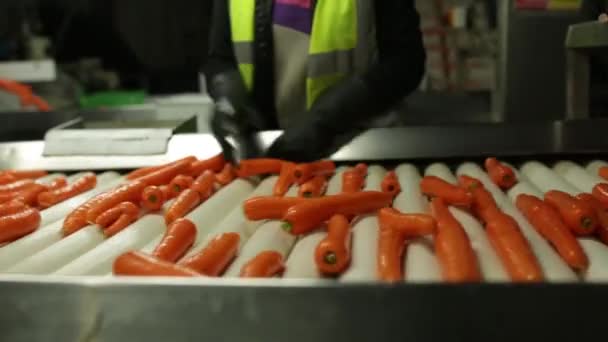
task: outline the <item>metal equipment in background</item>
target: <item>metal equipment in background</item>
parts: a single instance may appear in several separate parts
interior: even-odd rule
[[[567,119],[585,119],[590,117],[590,102],[591,96],[590,86],[591,58],[599,54],[606,54],[608,51],[608,28],[605,23],[590,22],[570,26],[566,39],[567,57]]]

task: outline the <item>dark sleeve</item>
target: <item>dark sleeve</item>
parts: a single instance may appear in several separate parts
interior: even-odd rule
[[[367,71],[362,75],[351,77],[330,88],[320,97],[311,110],[321,126],[334,128],[339,134],[342,126],[346,130],[364,123],[369,119],[384,113],[417,88],[424,73],[425,67],[425,56],[419,24],[419,16],[414,6],[414,0],[376,0],[375,3],[378,56]],[[344,122],[348,122],[350,127],[345,127]]]
[[[597,19],[599,15],[605,11],[603,4],[604,0],[583,0],[580,10],[581,16],[586,20],[592,21]]]

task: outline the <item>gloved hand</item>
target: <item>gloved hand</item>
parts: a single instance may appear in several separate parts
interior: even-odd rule
[[[271,145],[266,154],[267,157],[276,158],[299,162],[308,162],[328,157],[334,149],[333,142],[334,137],[332,133],[315,125],[311,122],[307,122],[292,127],[285,130],[283,134]]]

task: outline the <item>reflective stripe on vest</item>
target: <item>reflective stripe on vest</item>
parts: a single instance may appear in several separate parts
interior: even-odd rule
[[[307,79],[307,107],[310,108],[322,93],[328,88],[334,85],[350,74],[364,71],[370,62],[375,42],[373,0],[317,0],[310,40]],[[251,90],[253,86],[254,71],[253,54],[255,0],[230,0],[230,18],[234,49],[240,72],[247,88]]]

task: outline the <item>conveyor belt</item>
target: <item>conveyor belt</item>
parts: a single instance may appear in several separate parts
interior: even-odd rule
[[[601,309],[607,286],[587,283],[608,283],[608,247],[594,239],[582,238],[581,243],[590,260],[590,269],[584,274],[575,274],[517,210],[513,202],[519,193],[541,194],[551,189],[560,189],[573,194],[585,191],[602,180],[596,176],[598,167],[608,165],[605,161],[544,163],[529,161],[516,164],[521,182],[507,194],[494,186],[479,164],[469,163],[398,164],[395,169],[403,189],[393,205],[403,212],[428,212],[428,201],[419,191],[419,180],[424,175],[434,175],[454,183],[457,175],[466,174],[480,179],[493,195],[501,209],[515,218],[538,258],[547,281],[540,285],[505,285],[509,279],[477,219],[461,209],[449,208],[469,236],[479,261],[484,284],[449,286],[441,283],[441,274],[430,237],[411,241],[404,256],[404,278],[402,284],[387,286],[376,283],[376,258],[377,220],[375,214],[358,218],[353,228],[352,262],[349,270],[337,279],[323,278],[316,269],[312,255],[317,244],[326,234],[322,228],[298,239],[281,230],[278,222],[251,222],[244,217],[240,204],[249,197],[271,194],[276,177],[270,177],[257,182],[238,180],[225,187],[187,216],[195,222],[198,234],[190,255],[204,247],[213,237],[225,232],[237,232],[241,237],[240,254],[222,279],[125,278],[112,276],[110,268],[115,257],[129,250],[152,251],[166,229],[160,214],[149,214],[108,240],[96,226],[90,226],[64,239],[60,231],[64,216],[89,197],[125,181],[115,172],[101,173],[95,189],[42,212],[44,225],[32,234],[0,248],[0,289],[9,296],[0,296],[0,304],[12,310],[0,312],[0,327],[8,340],[48,340],[144,341],[183,338],[201,340],[309,341],[314,340],[355,341],[373,340],[400,341],[409,337],[416,341],[431,341],[459,336],[474,340],[518,340],[526,338],[554,339],[571,335],[583,339],[601,326],[602,316],[569,315],[584,303],[585,312]],[[265,280],[231,279],[251,256],[268,249],[277,251],[286,257],[287,268],[282,277]],[[386,169],[384,165],[370,165],[366,189],[377,189]],[[341,185],[341,167],[329,183],[328,193],[337,193]],[[594,323],[584,332],[572,327]],[[512,326],[504,332],[504,319]],[[431,329],[442,321],[440,331]],[[37,328],[22,330],[17,327],[24,326]],[[296,195],[293,187],[287,195]]]
[[[166,226],[162,216],[156,213],[148,214],[117,235],[106,239],[99,228],[92,225],[62,239],[60,229],[65,215],[88,198],[125,180],[116,173],[108,172],[99,175],[99,184],[95,189],[61,204],[42,211],[43,225],[32,234],[0,248],[0,273],[9,274],[40,275],[40,280],[51,279],[55,276],[104,276],[110,274],[113,260],[119,255],[129,250],[151,251],[161,238]],[[282,230],[278,221],[250,222],[244,216],[240,205],[245,199],[253,196],[270,195],[277,177],[270,177],[257,184],[247,180],[236,180],[187,215],[197,225],[197,240],[189,255],[203,248],[213,237],[225,232],[236,232],[242,237],[239,255],[226,272],[225,277],[237,276],[243,264],[261,251],[274,249],[287,259],[285,278],[320,278],[313,261],[314,247],[326,235],[321,229],[298,239]],[[519,174],[521,182],[507,195],[492,183],[481,167],[473,163],[460,164],[455,170],[458,175],[465,174],[480,179],[492,194],[501,208],[516,219],[538,258],[548,282],[574,282],[579,281],[608,282],[608,247],[588,239],[582,239],[590,258],[590,271],[580,277],[571,270],[517,210],[512,202],[519,193],[541,194],[554,188],[576,195],[603,181],[592,172],[605,163],[598,161],[589,163],[586,168],[570,161],[557,162],[552,168],[534,160],[522,164]],[[351,267],[338,281],[376,281],[376,262],[377,220],[374,214],[357,219],[353,227],[353,257]],[[450,209],[466,230],[477,254],[484,279],[490,282],[507,282],[509,279],[492,249],[480,223],[468,213],[457,208]],[[441,282],[438,264],[434,256],[431,238],[423,238],[411,242],[404,258],[405,282]],[[427,201],[417,188],[421,175],[413,164],[401,164],[395,169],[404,190],[395,200],[394,207],[407,213],[428,212]],[[424,174],[437,176],[449,182],[456,182],[455,174],[444,164],[436,163],[425,168]],[[371,165],[366,185],[366,190],[379,190],[380,182],[386,171],[381,165]],[[329,193],[337,193],[340,187],[342,167],[330,181]],[[292,187],[287,196],[295,196],[298,188]]]

